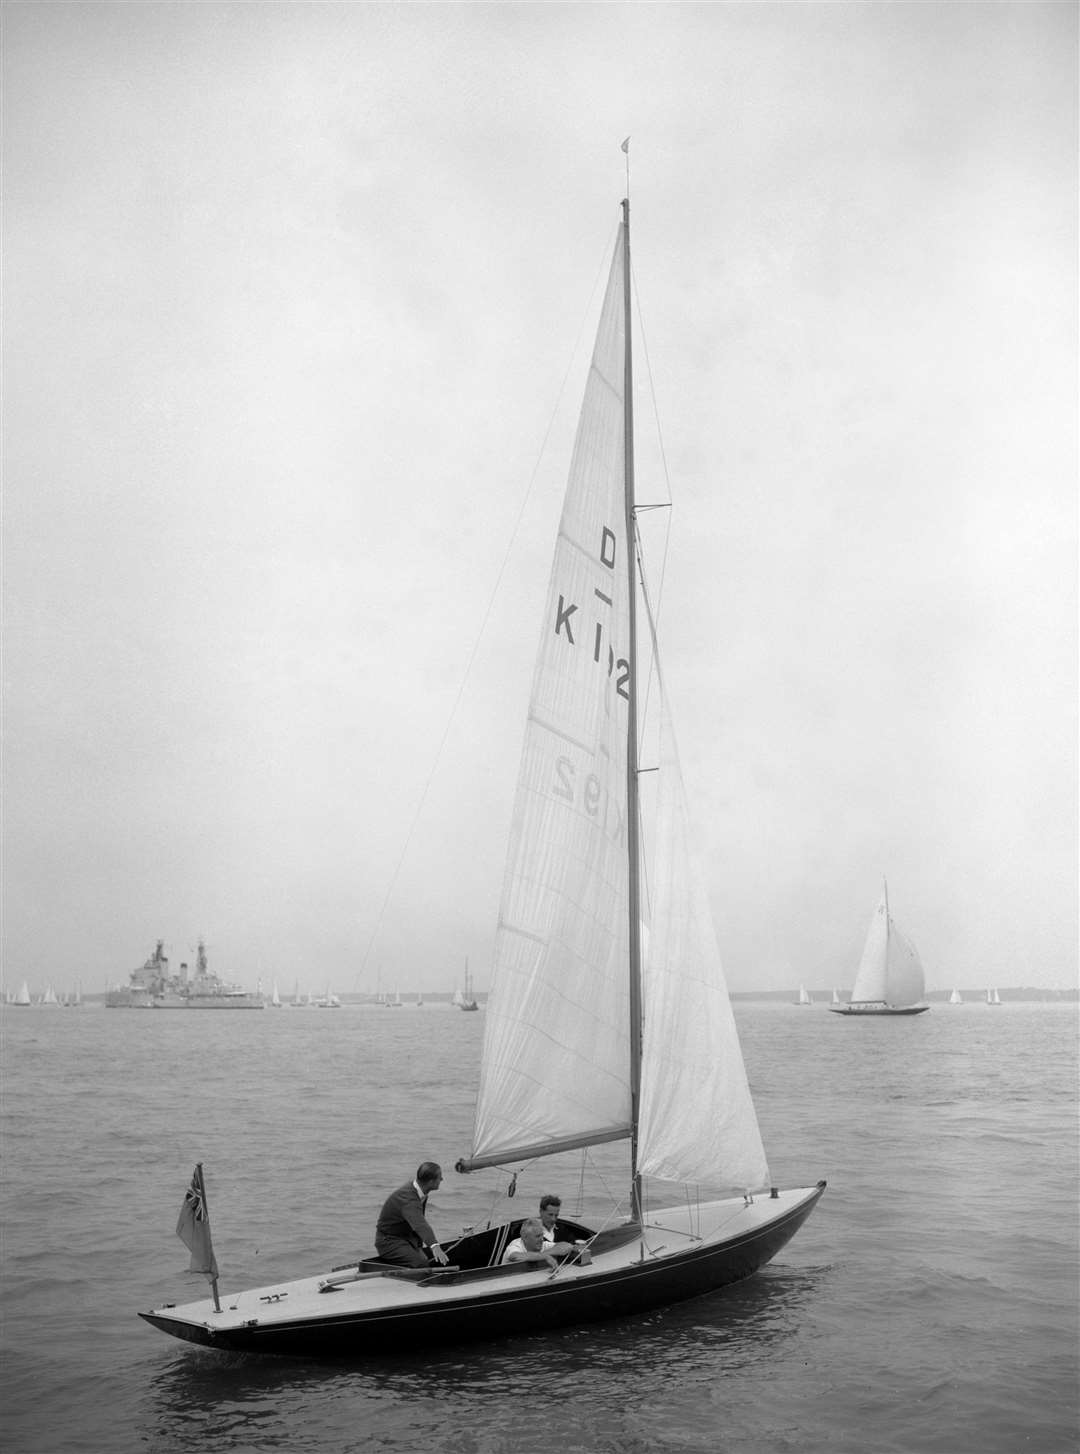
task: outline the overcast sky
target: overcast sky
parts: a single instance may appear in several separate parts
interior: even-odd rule
[[[205,935],[213,969],[249,985],[451,991],[466,959],[485,988],[525,705],[577,405],[625,181],[621,139],[632,135],[633,256],[644,341],[638,340],[639,498],[671,501],[662,643],[729,984],[739,990],[850,984],[884,874],[896,920],[921,951],[930,987],[1075,984],[1077,968],[1077,8],[1070,4],[410,5],[9,5],[4,6],[4,978],[100,990],[142,962],[160,936],[177,962]]]

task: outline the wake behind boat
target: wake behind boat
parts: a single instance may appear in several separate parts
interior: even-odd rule
[[[634,501],[629,206],[624,202],[571,463],[531,693],[485,1017],[479,1092],[471,1152],[455,1164],[461,1174],[502,1166],[518,1172],[540,1158],[620,1141],[629,1146],[629,1186],[599,1227],[575,1226],[592,1257],[586,1265],[578,1251],[554,1270],[534,1264],[501,1265],[502,1251],[521,1219],[489,1226],[442,1245],[451,1266],[412,1270],[366,1256],[321,1275],[226,1296],[179,1306],[164,1305],[140,1316],[174,1337],[222,1348],[291,1353],[348,1353],[529,1332],[629,1314],[701,1295],[751,1275],[784,1247],[819,1201],[825,1182],[786,1191],[773,1189],[715,938],[704,878],[690,851],[690,822],[667,694],[656,653],[657,628],[644,592]],[[658,735],[655,756],[638,766],[643,714],[637,623],[646,612]],[[651,793],[643,804],[638,777],[647,771]],[[649,851],[648,900],[640,889]]]
[[[862,1015],[894,1016],[919,1014],[930,1009],[923,999],[925,992],[925,976],[919,955],[913,944],[900,932],[890,914],[887,883],[883,883],[883,891],[871,921],[849,1004],[830,1004],[829,1009],[835,1013],[851,1016]]]

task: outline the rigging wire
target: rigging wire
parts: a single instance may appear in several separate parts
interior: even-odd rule
[[[667,500],[647,505],[635,505],[633,547],[637,561],[638,575],[651,644],[648,669],[640,711],[642,724],[646,721],[654,676],[662,693],[664,687],[660,676],[658,642],[659,622],[671,537],[671,522],[674,503],[649,351],[635,269],[631,259],[631,278],[636,306],[638,327],[649,390]],[[649,589],[645,560],[644,544],[638,524],[638,514],[654,510],[667,510],[656,599],[657,605],[654,613]],[[646,905],[652,910],[647,860],[641,867],[641,877]],[[640,842],[646,841],[640,797],[638,806]],[[638,772],[654,770],[641,768],[639,761]]]
[[[595,298],[607,266],[612,244],[610,242],[590,291],[566,369],[513,525],[481,622],[469,654],[441,737],[398,857],[395,864],[377,917],[362,958],[359,972],[354,978],[354,990],[365,973],[373,946],[381,929],[402,868],[425,806],[482,641],[488,626],[547,447],[581,343],[587,320],[594,310]]]

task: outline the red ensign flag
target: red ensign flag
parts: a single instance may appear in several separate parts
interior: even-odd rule
[[[192,1253],[188,1271],[202,1273],[215,1280],[218,1276],[218,1269],[213,1250],[205,1195],[201,1175],[201,1168],[197,1167],[185,1196],[176,1227],[176,1233]]]

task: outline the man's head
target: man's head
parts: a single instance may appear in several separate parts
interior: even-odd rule
[[[417,1168],[416,1180],[422,1191],[427,1193],[438,1188],[442,1180],[441,1166],[433,1162],[424,1162]]]
[[[521,1240],[527,1251],[532,1252],[540,1252],[543,1248],[543,1225],[538,1219],[528,1219],[523,1222],[519,1233]]]
[[[541,1197],[539,1206],[541,1221],[545,1229],[551,1229],[555,1224],[561,1211],[561,1200],[553,1194],[546,1194]]]

